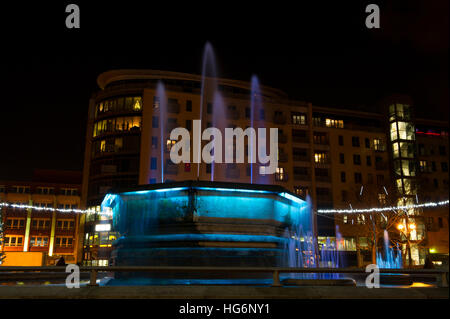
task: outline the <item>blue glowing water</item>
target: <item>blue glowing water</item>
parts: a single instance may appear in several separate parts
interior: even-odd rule
[[[400,269],[403,265],[401,251],[397,245],[395,250],[389,243],[390,242],[388,233],[385,229],[384,234],[384,252],[377,252],[376,257],[378,267],[381,268]]]

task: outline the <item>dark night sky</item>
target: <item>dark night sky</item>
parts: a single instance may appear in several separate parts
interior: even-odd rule
[[[243,6],[243,2],[223,1],[211,7],[210,1],[194,6],[192,1],[181,6],[172,4],[166,7],[154,5],[143,7],[141,2],[108,2],[95,6],[86,1],[75,1],[50,4],[42,1],[1,7],[2,16],[0,24],[2,58],[0,62],[2,100],[0,104],[0,179],[20,179],[29,176],[33,168],[82,169],[86,117],[89,96],[96,90],[96,78],[99,73],[113,68],[145,68],[200,73],[202,49],[206,41],[210,41],[215,48],[221,76],[248,81],[253,73],[258,75],[262,83],[282,89],[294,98],[309,101],[317,105],[372,110],[380,99],[392,93],[405,93],[413,97],[418,115],[434,118],[448,118],[449,95],[448,86],[448,1],[398,1],[348,1],[318,2],[314,7],[303,4],[293,7],[291,2],[276,2],[266,6],[262,1]],[[65,5],[76,2],[81,8],[81,29],[66,30],[64,23],[66,17]],[[379,4],[381,11],[381,30],[365,29],[365,6],[370,3]]]

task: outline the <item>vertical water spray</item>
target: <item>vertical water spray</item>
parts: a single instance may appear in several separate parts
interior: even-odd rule
[[[217,73],[215,57],[212,46],[208,41],[204,48],[202,60],[202,66],[201,89],[199,114],[199,118],[203,124],[204,116],[204,104],[205,100],[208,101],[208,97],[213,96],[214,98],[214,94],[217,90]],[[201,162],[197,166],[197,178],[201,177],[200,176],[200,172]],[[199,147],[197,156],[199,160],[201,157],[201,147]],[[199,135],[198,145],[201,146],[201,135]],[[213,173],[212,176],[213,179]]]
[[[254,128],[257,133],[257,127],[255,127],[255,121],[260,115],[261,110],[263,109],[262,105],[262,101],[259,81],[257,76],[253,75],[251,79],[251,86],[250,109],[250,127]],[[251,169],[251,177],[250,175],[251,181],[249,182],[253,183],[254,177],[253,179],[254,170],[253,163],[255,154],[253,154],[253,145],[251,139],[250,143],[251,155],[250,163]],[[257,172],[257,176],[260,176],[259,169],[258,165],[255,165]],[[260,182],[259,178],[255,180],[258,184]],[[256,158],[255,161],[256,164]]]
[[[165,182],[164,181],[164,152],[165,124],[167,121],[167,98],[164,85],[161,81],[158,81],[156,91],[157,97],[159,100],[159,116],[160,138],[160,152],[161,174],[161,183]]]
[[[394,252],[394,248],[389,246],[389,235],[387,231],[388,230],[384,230],[384,254],[380,252],[377,252],[376,257],[378,267],[383,268],[392,268],[397,269],[402,268],[402,258],[398,244]]]
[[[225,109],[225,103],[221,94],[217,90],[214,94],[212,116],[212,121],[213,127],[218,128],[222,134],[222,138],[224,138],[226,125],[225,119],[227,116]],[[216,166],[215,157],[216,151],[214,148],[214,154],[212,155],[213,161],[211,164],[211,181],[214,181],[215,176]],[[224,149],[225,145],[222,145],[222,154],[225,154]]]

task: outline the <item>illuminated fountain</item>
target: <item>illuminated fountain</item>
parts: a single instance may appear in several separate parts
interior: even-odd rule
[[[402,260],[401,251],[398,246],[394,251],[394,248],[389,245],[389,236],[387,231],[385,229],[384,234],[384,252],[377,252],[376,257],[377,265],[381,268],[399,269],[402,268]]]
[[[287,230],[301,229],[307,234],[314,234],[310,207],[308,203],[279,186],[242,184],[199,181],[187,181],[143,186],[129,190],[114,192],[106,196],[102,204],[103,209],[112,210],[114,229],[119,232],[119,239],[114,243],[113,264],[119,266],[210,266],[239,267],[284,267],[289,266],[285,248],[289,240],[286,236]],[[198,279],[192,274],[177,274],[169,280],[181,280],[181,283],[195,283],[195,280],[230,282],[230,274],[219,275],[203,274]],[[116,280],[135,279],[140,283],[150,280],[156,280],[154,275],[142,273],[117,273]],[[257,274],[241,274],[238,281],[271,279],[270,274],[263,278]],[[170,274],[164,274],[163,279],[168,280]]]
[[[270,183],[269,175],[260,176],[258,164],[251,163],[250,184],[242,184],[221,182],[219,173],[224,171],[226,164],[217,163],[211,162],[211,181],[190,181],[166,183],[164,177],[164,142],[167,138],[167,96],[163,83],[158,81],[154,106],[155,112],[159,112],[160,154],[151,154],[155,158],[160,156],[161,184],[144,185],[131,189],[113,191],[105,197],[101,210],[110,210],[113,215],[113,226],[120,236],[114,243],[113,264],[119,266],[184,266],[267,267],[337,267],[336,248],[327,245],[319,254],[310,200],[303,200],[278,185],[261,185]],[[218,85],[218,73],[212,46],[207,43],[203,52],[199,119],[206,123],[211,112],[212,126],[224,132],[228,117],[236,115],[227,109]],[[271,275],[249,274],[236,274],[237,278],[230,278],[231,274],[157,274],[120,272],[115,274],[116,281],[135,280],[135,284],[182,283],[210,283],[214,280],[219,283],[242,282],[255,279],[259,284],[266,280],[272,281]],[[258,77],[252,76],[249,98],[251,127],[256,130],[265,125],[263,101]],[[296,274],[288,277],[295,279],[307,279],[328,278],[326,274]],[[197,179],[201,178],[201,164],[197,164]],[[255,162],[256,153],[249,154],[250,162]],[[152,176],[156,181],[160,176]]]

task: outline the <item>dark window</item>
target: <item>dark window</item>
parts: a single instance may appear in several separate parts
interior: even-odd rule
[[[436,188],[438,188],[438,180],[436,179],[433,180],[434,186]]]
[[[354,175],[355,183],[360,184],[362,183],[362,174],[360,173],[354,173]]]
[[[354,154],[353,157],[353,163],[356,165],[361,165],[361,159],[360,155],[356,154]]]
[[[158,117],[154,116],[152,118],[152,127],[154,128],[158,128],[159,126],[159,122]]]
[[[367,166],[371,166],[371,156],[366,156],[366,164]]]
[[[156,182],[156,178],[150,178],[149,180],[149,184],[155,184]]]
[[[439,146],[439,151],[440,155],[445,156],[446,154],[446,150],[445,146]]]
[[[433,161],[431,162],[432,166],[432,171],[435,172],[436,172],[437,168],[436,170],[436,163]]]
[[[245,116],[246,118],[250,118],[251,116],[251,109],[248,107],[246,107],[245,110]]]
[[[345,162],[345,157],[344,153],[340,153],[339,156],[341,165],[342,164],[346,163]]]
[[[158,147],[158,137],[154,136],[152,136],[152,148],[155,149]]]
[[[193,130],[192,129],[192,121],[190,120],[186,120],[186,129],[189,131]]]
[[[192,102],[191,100],[187,100],[186,103],[186,111],[188,112],[192,112]]]
[[[152,157],[151,160],[151,170],[156,170],[157,168],[157,159],[156,157]]]
[[[342,146],[344,145],[344,139],[342,135],[339,135],[338,138],[339,145]]]
[[[345,172],[341,172],[341,182],[346,182],[346,173]]]
[[[442,217],[438,217],[438,222],[439,228],[443,228],[443,221]]]
[[[262,109],[260,111],[260,120],[265,120],[265,111],[266,110]]]
[[[448,172],[448,163],[446,162],[441,162],[441,168],[443,172]]]
[[[355,147],[359,147],[360,145],[359,137],[352,137],[352,146]]]
[[[366,148],[370,148],[370,142],[369,138],[365,138],[365,146]]]

